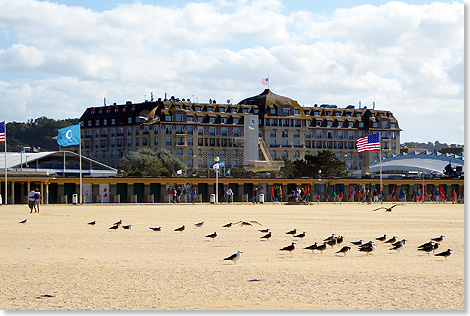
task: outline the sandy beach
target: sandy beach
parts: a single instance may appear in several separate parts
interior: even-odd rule
[[[5,310],[315,310],[464,310],[464,206],[448,204],[410,204],[396,206],[392,212],[371,211],[380,206],[390,206],[390,203],[368,205],[328,203],[297,206],[266,203],[262,204],[180,205],[167,204],[141,205],[136,204],[42,205],[40,214],[30,214],[27,205],[0,206],[1,261],[0,278],[0,309]],[[378,241],[372,256],[360,251],[350,242],[360,240],[368,241],[384,235],[408,240],[401,251],[390,250],[391,246]],[[446,259],[417,250],[418,246],[440,235],[446,236],[436,253],[452,248],[452,255]],[[320,243],[333,233],[344,236],[344,242],[320,253],[302,249],[316,242]],[[263,225],[223,227],[226,223],[256,220]],[[306,233],[305,239],[294,238],[284,232],[294,229]],[[132,229],[108,229],[121,218],[124,225],[132,224]],[[236,264],[223,259],[238,251],[244,252]],[[261,240],[262,233],[257,230],[267,228],[273,232],[271,240]],[[278,250],[296,240],[296,249],[291,253]],[[353,247],[345,256],[335,252],[345,245]],[[214,232],[219,235],[213,240],[204,236]],[[187,227],[182,233],[173,230],[183,225]],[[162,231],[153,231],[148,228],[162,226]],[[201,221],[206,223],[198,228],[194,224]],[[96,221],[96,225],[86,225],[91,221]],[[27,224],[18,224],[26,218]]]

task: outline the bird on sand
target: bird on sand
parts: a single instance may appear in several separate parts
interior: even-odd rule
[[[161,227],[149,227],[151,230],[156,231],[161,231]]]
[[[268,233],[270,229],[262,229],[257,231],[264,233]]]
[[[336,239],[337,244],[339,245],[340,244],[344,241],[344,237],[342,236],[338,236]]]
[[[20,223],[25,224],[27,221],[27,219],[25,219],[19,222]]]
[[[216,236],[217,238],[217,233],[215,232],[212,234],[207,235],[204,237],[212,238],[214,241]]]
[[[393,237],[386,241],[384,242],[387,243],[392,243],[396,242],[396,238],[394,235]]]
[[[242,251],[238,250],[237,253],[234,254],[226,258],[223,259],[226,260],[232,260],[236,265],[236,261],[240,259],[240,254],[243,253]]]
[[[328,241],[334,238],[336,238],[336,236],[337,235],[333,234],[332,235],[323,240],[324,241]]]
[[[330,239],[329,241],[325,242],[333,248],[333,246],[337,244],[337,238],[332,238],[334,239]]]
[[[394,247],[400,244],[405,244],[406,240],[405,239],[401,239],[403,240],[397,241],[396,242],[391,245],[394,246]]]
[[[317,250],[319,250],[322,254],[323,252],[327,247],[325,246],[327,245],[325,241],[324,243],[317,246],[316,249]]]
[[[367,247],[359,248],[359,251],[364,252],[368,253],[366,254],[368,255],[372,254],[372,251],[374,251],[376,247],[375,244],[371,244],[371,245]]]
[[[296,238],[301,238],[301,239],[305,237],[306,233],[305,230],[303,233],[292,236]]]
[[[425,243],[417,247],[419,250],[419,248],[423,248],[431,246],[433,246],[434,242],[433,244],[433,241],[431,241],[426,243]]]
[[[121,225],[122,223],[122,219],[117,222],[113,224],[115,225]]]
[[[225,228],[230,228],[233,224],[234,223],[229,223],[222,226]]]
[[[339,251],[335,252],[337,253],[343,253],[344,255],[344,257],[349,250],[350,252],[351,247],[347,246],[342,247]]]
[[[292,242],[291,245],[289,245],[280,249],[282,251],[289,251],[291,255],[292,252],[295,248],[295,242]]]
[[[200,222],[195,224],[196,227],[202,227],[203,226],[205,222],[203,221]]]
[[[258,222],[253,220],[254,221],[240,221],[233,224],[234,225],[239,224],[240,222],[240,226],[252,226],[252,223],[255,223],[261,226],[262,226],[262,224]]]
[[[315,242],[315,243],[309,246],[304,248],[304,249],[311,250],[312,250],[312,254],[314,251],[315,250],[316,250],[318,246],[317,242]]]
[[[132,227],[132,225],[126,225],[122,226],[124,229],[131,229]]]
[[[441,235],[440,237],[432,238],[430,239],[433,241],[438,242],[436,243],[440,243],[444,240],[442,239],[446,236]]]
[[[389,249],[391,250],[397,250],[397,251],[402,248],[405,244],[406,240],[404,239],[400,241],[399,241],[395,243],[394,243],[392,248]]]
[[[388,208],[386,207],[380,207],[372,211],[376,211],[381,209],[385,209],[385,212],[391,212],[393,208],[399,205],[404,205],[402,204],[396,204]]]
[[[297,233],[297,229],[294,229],[285,233],[288,234],[295,235]]]
[[[448,249],[445,251],[434,255],[437,256],[441,256],[445,258],[446,261],[447,259],[447,257],[451,255],[451,251],[453,250],[450,249]]]
[[[386,234],[385,234],[381,237],[377,237],[376,240],[381,241],[385,241],[387,237],[386,238]]]
[[[87,223],[87,225],[95,225],[96,223],[96,221],[92,221],[92,222]]]
[[[185,230],[185,226],[184,225],[180,227],[173,230],[176,231],[183,232]]]
[[[113,226],[108,229],[117,230],[119,227],[119,225],[113,225]]]
[[[434,248],[434,244],[430,243],[432,244],[428,244],[422,247],[418,247],[417,249],[418,251],[422,251],[427,252],[427,253],[429,257],[430,252],[435,250]],[[437,242],[436,244],[438,245]]]
[[[352,241],[351,243],[354,245],[359,246],[363,244],[363,240],[362,239],[358,241]]]
[[[269,240],[269,237],[270,239],[272,235],[270,231],[269,233],[268,233],[265,235],[261,237],[260,238],[264,239]]]
[[[359,249],[366,248],[370,247],[375,244],[376,243],[374,243],[371,241],[370,241],[366,243],[362,243],[364,244],[358,246]]]

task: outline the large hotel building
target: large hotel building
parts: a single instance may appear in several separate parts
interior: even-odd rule
[[[236,104],[221,104],[211,100],[207,103],[195,103],[190,100],[170,98],[134,104],[129,101],[124,104],[88,108],[80,118],[82,142],[82,153],[90,158],[114,167],[118,165],[120,158],[129,152],[141,147],[147,147],[155,150],[164,148],[180,159],[187,168],[195,169],[212,167],[215,156],[225,163],[225,168],[244,166],[244,152],[243,143],[245,114],[258,115],[259,137],[263,138],[272,159],[286,158],[290,160],[301,159],[308,154],[313,155],[318,151],[329,150],[345,161],[350,172],[359,171],[367,174],[369,163],[379,159],[379,152],[357,153],[356,140],[361,137],[380,132],[382,139],[382,157],[400,153],[400,129],[397,121],[392,112],[351,105],[341,109],[334,105],[322,105],[311,107],[302,106],[292,99],[277,95],[267,89],[259,95],[247,98]],[[153,108],[160,121],[154,125],[142,125],[139,116],[146,116]],[[261,150],[259,160],[266,160]]]

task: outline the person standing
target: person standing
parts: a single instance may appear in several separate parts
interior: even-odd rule
[[[32,213],[35,205],[35,192],[34,188],[31,188],[31,190],[28,195],[28,205],[30,209],[30,213]]]
[[[34,213],[39,213],[39,207],[41,199],[41,195],[38,189],[36,187],[35,191],[34,200]]]
[[[177,199],[177,203],[179,204],[181,200],[182,191],[180,186],[179,188],[178,186],[177,192],[176,190]]]
[[[194,191],[193,189],[191,196],[192,202],[192,204],[195,204],[197,193],[196,189],[194,187]]]
[[[231,203],[233,200],[232,201],[233,192],[231,188],[229,187],[226,192],[227,198],[227,203]]]

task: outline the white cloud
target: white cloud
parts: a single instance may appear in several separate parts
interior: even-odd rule
[[[399,118],[403,140],[416,140],[418,133],[426,139],[463,143],[463,133],[454,127],[463,125],[464,8],[462,3],[433,3],[425,5],[410,5],[403,2],[391,2],[378,6],[366,5],[345,9],[337,9],[331,16],[321,15],[307,10],[285,13],[283,3],[275,0],[217,1],[166,7],[138,3],[121,5],[104,12],[34,0],[0,1],[0,96],[18,110],[5,112],[6,120],[24,121],[37,115],[58,118],[80,116],[87,107],[101,105],[105,96],[110,102],[141,101],[153,91],[157,98],[165,93],[186,98],[198,97],[199,101],[206,101],[210,98],[223,102],[230,97],[235,102],[263,91],[261,79],[269,74],[273,92],[296,99],[303,105],[330,103],[341,107],[361,101],[366,105],[376,102],[378,106],[392,111]],[[415,131],[414,126],[425,126],[432,121],[434,125],[424,134],[421,129]],[[433,127],[440,124],[450,124],[439,133]],[[427,114],[406,117],[415,111]],[[443,107],[450,110],[443,115]]]

